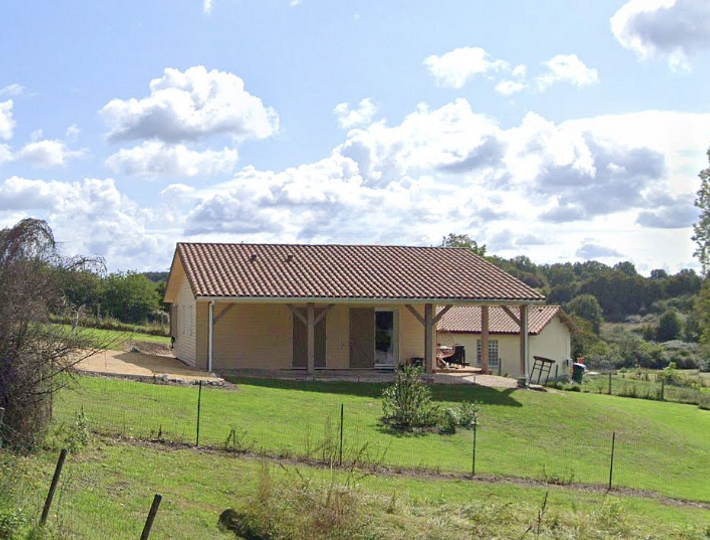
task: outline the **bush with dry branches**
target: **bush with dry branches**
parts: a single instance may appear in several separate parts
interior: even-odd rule
[[[49,324],[49,315],[68,308],[62,294],[59,277],[60,272],[76,272],[89,269],[102,271],[104,262],[100,259],[80,256],[68,258],[61,255],[51,229],[46,222],[32,218],[23,220],[12,227],[0,230],[0,405],[5,411],[0,430],[0,442],[19,451],[30,451],[43,441],[51,418],[52,398],[56,391],[70,381],[69,369],[87,356],[95,353],[99,345],[91,334],[84,329]]]

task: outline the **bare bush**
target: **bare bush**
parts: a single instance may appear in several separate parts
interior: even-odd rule
[[[74,328],[49,324],[49,314],[72,308],[64,301],[58,277],[59,271],[68,272],[103,268],[103,260],[86,257],[61,257],[50,227],[43,220],[25,219],[11,228],[0,230],[0,404],[5,410],[0,436],[3,444],[22,451],[29,451],[42,441],[51,418],[52,398],[58,389],[69,382],[68,370],[79,361],[94,353],[99,345],[91,334],[79,327]]]

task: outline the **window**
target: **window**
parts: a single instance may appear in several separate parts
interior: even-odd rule
[[[489,340],[488,344],[489,358],[489,367],[497,367],[499,362],[498,349],[498,340]],[[482,345],[482,340],[478,338],[477,343],[477,354],[476,363],[479,367],[481,365]]]

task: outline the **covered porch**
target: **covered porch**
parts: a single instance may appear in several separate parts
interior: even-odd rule
[[[222,298],[198,302],[198,311],[205,314],[206,339],[204,369],[226,373],[244,371],[265,372],[284,369],[313,378],[317,373],[359,371],[390,372],[415,358],[421,359],[425,376],[430,379],[437,371],[437,323],[454,305],[473,305],[470,301],[445,303],[395,301],[391,299],[385,304],[358,301],[342,302],[313,301],[309,302],[248,302]],[[528,339],[528,314],[531,302],[502,307],[520,329],[520,372],[527,374],[526,384],[530,373],[530,351]],[[482,346],[480,369],[471,369],[470,373],[490,374],[488,351],[488,305],[476,304],[481,307]]]

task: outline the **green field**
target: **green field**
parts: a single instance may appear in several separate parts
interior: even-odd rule
[[[137,341],[166,344],[170,344],[170,337],[137,332],[109,330],[94,328],[81,328],[79,331],[101,348],[120,350],[130,341]],[[70,330],[71,326],[67,325],[58,324],[54,326],[61,328],[66,331]]]
[[[710,485],[705,478],[710,466],[710,412],[686,405],[571,392],[539,392],[475,387],[435,385],[432,393],[442,408],[464,401],[482,402],[482,412],[477,433],[476,475],[528,478],[556,483],[583,483],[604,485],[608,482],[612,433],[617,433],[613,484],[691,500],[710,501]],[[344,406],[344,462],[357,461],[361,466],[375,468],[383,466],[471,474],[473,432],[463,429],[454,435],[430,434],[393,434],[379,425],[381,384],[293,382],[265,380],[242,380],[235,391],[207,387],[202,390],[200,417],[200,444],[221,448],[229,441],[230,448],[264,455],[305,457],[326,461],[338,459],[340,407]],[[81,377],[79,390],[63,392],[55,402],[55,421],[70,425],[76,413],[83,408],[93,430],[105,433],[194,443],[196,438],[198,387],[166,386],[103,378]]]
[[[269,481],[279,497],[286,485],[292,488],[307,485],[326,496],[333,484],[346,485],[362,499],[368,521],[376,523],[383,531],[379,538],[574,538],[579,540],[615,538],[656,540],[671,539],[700,540],[706,537],[710,521],[708,510],[666,503],[658,500],[621,495],[609,495],[558,487],[545,487],[504,482],[490,483],[464,479],[450,480],[401,475],[361,475],[272,462],[268,466]],[[129,444],[98,439],[78,454],[68,457],[48,524],[61,538],[112,539],[138,538],[154,494],[159,493],[163,499],[150,539],[235,538],[217,528],[218,515],[228,507],[253,508],[259,491],[263,491],[264,465],[259,460],[191,449],[171,449],[155,445]],[[3,462],[13,467],[12,490],[16,500],[22,502],[22,514],[34,521],[41,511],[42,498],[50,481],[57,451],[41,453],[29,458],[12,458],[0,453]],[[540,511],[545,492],[549,492],[546,510],[540,520]],[[531,526],[536,533],[539,525],[541,535],[525,534]]]

